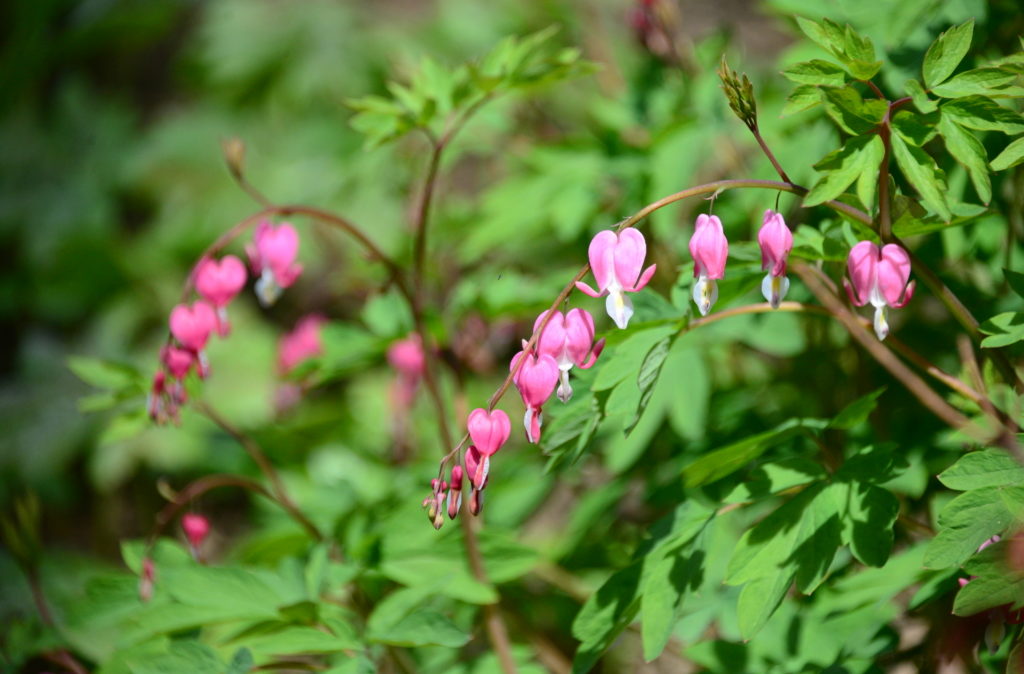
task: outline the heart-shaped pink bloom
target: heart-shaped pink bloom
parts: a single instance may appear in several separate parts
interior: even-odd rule
[[[187,374],[191,368],[195,359],[194,353],[186,349],[181,349],[168,344],[161,351],[161,360],[168,372],[173,377],[177,379],[183,379]]]
[[[193,303],[191,307],[182,304],[177,306],[172,310],[169,321],[171,334],[186,348],[199,353],[205,346],[211,334],[217,328],[217,316],[213,308],[207,302],[199,300]]]
[[[703,277],[710,280],[723,279],[728,255],[728,242],[721,221],[717,216],[702,214],[697,217],[694,233],[689,242],[689,250],[695,262],[694,274],[695,278]]]
[[[281,338],[278,349],[278,362],[280,374],[287,374],[302,362],[309,359],[323,354],[323,345],[321,335],[321,327],[325,320],[321,315],[309,315],[300,320],[292,331]]]
[[[497,409],[490,412],[482,408],[476,408],[469,415],[467,425],[469,433],[473,443],[481,454],[488,457],[496,453],[508,439],[511,431],[511,426],[508,416],[504,411]],[[474,473],[471,469],[470,474]]]
[[[183,530],[188,540],[193,548],[198,548],[210,532],[210,523],[204,516],[193,513],[187,513],[182,517],[181,524]]]
[[[204,257],[197,266],[195,272],[195,285],[197,292],[214,306],[218,308],[225,307],[245,285],[247,274],[244,264],[236,256],[228,255],[219,261]]]
[[[538,339],[538,352],[554,357],[560,371],[560,380],[557,391],[559,399],[566,403],[571,397],[572,391],[567,374],[574,365],[586,369],[593,365],[603,349],[604,339],[594,343],[594,321],[590,313],[582,309],[571,309],[566,315],[556,310]],[[549,312],[545,311],[539,315],[534,324],[534,332],[538,329]]]
[[[418,336],[412,336],[392,343],[388,349],[387,356],[389,364],[401,375],[416,379],[422,376],[425,364],[425,356]]]
[[[478,491],[485,487],[488,479],[490,459],[488,455],[483,453],[475,446],[472,445],[467,449],[464,460],[466,469],[466,475],[473,489]]]
[[[762,255],[762,271],[768,271],[773,276],[783,276],[786,272],[787,258],[793,247],[793,237],[781,214],[770,210],[765,211],[762,226],[758,234],[758,240]]]
[[[596,298],[608,293],[609,297],[606,303],[608,313],[620,328],[625,328],[632,314],[632,304],[622,293],[639,291],[646,286],[656,269],[655,264],[642,271],[646,253],[646,245],[643,235],[635,228],[628,228],[617,234],[611,230],[600,231],[591,241],[588,251],[590,266],[598,285],[597,291],[582,281],[576,282],[576,287],[586,294]]]
[[[267,306],[274,303],[283,289],[292,285],[302,270],[302,266],[295,262],[298,253],[299,239],[297,232],[289,223],[283,223],[276,227],[265,221],[259,224],[254,233],[254,243],[246,247],[254,271],[260,276],[256,284],[256,292],[261,304]]]
[[[524,424],[529,442],[534,443],[538,442],[540,435],[542,406],[552,394],[559,381],[561,372],[555,359],[547,354],[536,355],[527,353],[522,365],[514,377],[514,381],[527,408],[524,419]],[[513,358],[510,364],[510,371],[515,370],[520,359],[524,357],[524,352],[519,352]]]
[[[844,279],[844,286],[851,302],[858,307],[870,303],[875,307],[874,328],[879,339],[884,339],[889,331],[885,307],[901,308],[909,302],[913,295],[915,282],[908,283],[912,265],[907,251],[897,244],[888,244],[880,248],[871,241],[861,241],[854,246],[849,253],[847,265],[849,279]]]

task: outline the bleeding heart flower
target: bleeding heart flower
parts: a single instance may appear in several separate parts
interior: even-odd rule
[[[525,358],[514,378],[515,385],[519,391],[526,406],[524,421],[528,441],[532,443],[539,442],[542,419],[542,406],[552,394],[559,381],[560,372],[558,364],[553,357],[547,354],[536,355],[521,351],[512,358],[509,371],[515,370],[520,358]]]
[[[171,345],[167,345],[161,349],[161,361],[169,374],[174,378],[180,380],[185,378],[195,360],[195,356],[192,351],[175,347]]]
[[[294,227],[286,222],[276,227],[265,221],[259,224],[254,233],[254,243],[246,247],[254,271],[261,276],[256,284],[256,293],[262,305],[267,306],[274,303],[280,295],[282,289],[291,286],[301,273],[303,267],[295,263],[298,251],[299,237]]]
[[[392,343],[387,352],[387,358],[390,365],[396,370],[398,377],[392,389],[392,397],[397,407],[404,409],[411,407],[414,401],[417,388],[425,367],[425,355],[420,340],[416,334],[407,338]]]
[[[511,426],[508,416],[504,411],[497,409],[489,412],[482,408],[477,408],[470,413],[467,424],[470,437],[473,443],[481,454],[489,457],[496,453],[509,438]],[[471,469],[470,474],[474,473]]]
[[[617,234],[611,230],[600,231],[592,240],[588,251],[590,266],[598,285],[598,291],[581,281],[576,282],[576,287],[587,295],[597,298],[607,293],[606,310],[619,328],[625,329],[633,313],[632,301],[623,293],[638,291],[645,287],[656,270],[656,265],[652,265],[641,272],[646,255],[646,245],[643,235],[635,228],[628,228]]]
[[[461,507],[462,499],[461,493],[463,478],[463,469],[461,465],[457,465],[452,468],[450,478],[450,488],[447,497],[447,511],[450,519],[454,519],[458,514]]]
[[[557,391],[557,395],[562,402],[566,402],[572,397],[572,389],[569,383],[568,374],[574,365],[586,369],[593,365],[603,349],[604,339],[594,343],[594,320],[590,313],[582,309],[576,308],[563,315],[561,311],[556,311],[540,336],[537,344],[539,353],[549,355],[555,359],[560,372],[560,379]],[[534,329],[536,331],[549,312],[545,311],[535,320]]]
[[[874,329],[879,339],[884,340],[890,330],[886,315],[886,307],[901,308],[909,302],[913,295],[915,282],[908,283],[911,269],[909,254],[900,245],[888,244],[880,248],[871,241],[861,241],[851,249],[847,264],[849,280],[844,278],[844,286],[851,302],[858,307],[870,302],[875,308]]]
[[[197,266],[195,272],[195,286],[198,293],[216,308],[218,319],[218,331],[221,336],[227,336],[229,329],[226,307],[244,286],[247,279],[247,273],[244,265],[236,256],[228,255],[218,261],[208,258],[202,259]]]
[[[719,296],[715,280],[724,278],[725,268],[728,255],[728,243],[720,220],[717,216],[702,214],[697,217],[694,233],[689,242],[689,250],[695,263],[694,275],[697,280],[693,288],[693,298],[701,314],[706,315]]]
[[[322,355],[323,349],[321,334],[321,327],[325,320],[321,315],[309,315],[300,320],[292,331],[281,338],[278,349],[278,362],[279,372],[283,375],[288,373],[305,360]]]
[[[169,321],[171,334],[187,349],[192,350],[196,354],[198,362],[198,369],[200,376],[205,377],[208,369],[203,350],[211,334],[217,328],[217,317],[213,308],[207,302],[199,300],[190,307],[183,304],[177,306],[172,310]]]
[[[762,271],[769,271],[762,283],[762,294],[775,310],[778,307],[790,287],[790,280],[785,276],[788,256],[793,246],[793,237],[781,214],[766,209],[764,216],[763,224],[757,235],[762,254]]]

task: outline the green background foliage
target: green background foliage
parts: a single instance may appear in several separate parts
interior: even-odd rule
[[[635,35],[636,5],[624,2],[276,2],[271,0],[25,1],[4,9],[5,46],[0,54],[0,198],[1,437],[0,661],[8,672],[44,672],[62,650],[103,673],[232,672],[307,666],[334,674],[380,671],[501,672],[483,625],[490,606],[501,606],[519,671],[875,672],[904,664],[927,672],[955,656],[970,671],[1011,671],[1019,626],[990,651],[980,641],[987,625],[1024,603],[1013,535],[1024,514],[1024,468],[995,441],[1000,422],[1014,444],[1023,401],[1005,370],[1019,370],[1024,329],[1023,15],[1014,2],[992,1],[657,3],[673,44]],[[170,311],[195,260],[219,234],[258,208],[225,170],[220,141],[238,136],[246,145],[246,177],[275,203],[309,204],[345,214],[405,269],[414,264],[410,215],[418,204],[432,139],[446,139],[427,243],[425,323],[444,363],[439,386],[455,428],[498,387],[535,318],[584,263],[589,240],[647,204],[692,185],[727,179],[776,179],[775,171],[731,109],[716,72],[723,57],[753,85],[759,131],[804,195],[735,189],[656,210],[642,225],[656,277],[640,294],[628,330],[615,330],[599,301],[574,293],[569,304],[589,308],[607,345],[593,370],[573,369],[573,400],[547,403],[540,447],[524,442],[515,390],[501,404],[513,420],[513,440],[494,458],[479,541],[488,583],[472,573],[457,522],[435,532],[419,507],[443,453],[437,413],[421,389],[404,435],[397,431],[386,348],[414,330],[413,317],[383,269],[339,233],[300,217],[302,278],[267,310],[248,291],[231,305],[232,335],[209,346],[212,375],[189,389],[262,446],[298,505],[327,539],[316,543],[270,499],[229,487],[208,492],[189,507],[210,517],[214,531],[198,564],[173,522],[151,551],[158,573],[151,601],[138,599],[145,544],[168,497],[202,475],[262,476],[232,437],[187,404],[179,426],[156,427],[146,417],[145,398]],[[760,302],[761,265],[755,237],[765,209],[778,207],[795,233],[793,257],[840,281],[851,245],[879,231],[826,205],[835,199],[879,220],[879,164],[891,149],[892,231],[982,323],[972,337],[920,277],[914,301],[891,316],[894,339],[966,386],[985,389],[986,404],[932,382],[944,400],[973,424],[960,432],[945,425],[832,319],[812,313],[745,313],[701,324],[691,302],[693,267],[686,249],[695,216],[713,207],[732,243],[716,312]],[[305,314],[326,315],[323,354],[287,378],[275,371],[277,340]],[[300,380],[307,388],[298,406],[278,410],[274,392]],[[793,274],[789,299],[815,305],[815,295]],[[963,360],[958,338],[975,339],[978,368]],[[32,586],[43,593],[53,620],[39,614]]]

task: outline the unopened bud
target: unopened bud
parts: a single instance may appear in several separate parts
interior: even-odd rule
[[[729,67],[723,53],[718,73],[730,107],[737,116],[750,129],[754,131],[757,127],[757,118],[756,103],[751,82],[745,74],[741,76]]]
[[[187,539],[192,547],[198,549],[209,533],[211,528],[208,519],[199,514],[191,513],[187,513],[182,518],[181,525]]]
[[[477,489],[473,489],[471,495],[469,508],[471,513],[475,516],[479,515],[483,507],[483,501],[482,490]]]
[[[239,137],[231,137],[221,141],[222,152],[230,172],[237,179],[241,179],[244,172],[244,165],[246,148],[244,143]]]
[[[155,567],[152,559],[147,557],[142,561],[142,572],[139,584],[139,593],[140,599],[144,602],[148,602],[152,597],[155,581]]]

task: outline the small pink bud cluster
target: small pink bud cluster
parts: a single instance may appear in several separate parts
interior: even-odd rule
[[[901,308],[907,304],[913,296],[915,281],[908,284],[911,268],[910,257],[906,250],[896,244],[888,244],[880,247],[870,241],[861,241],[852,248],[848,256],[847,267],[849,279],[844,279],[844,287],[851,302],[859,307],[870,302],[875,309],[873,324],[877,338],[884,341],[890,330],[887,318],[887,307]]]
[[[193,270],[194,287],[200,298],[190,304],[182,303],[172,309],[169,319],[171,340],[161,351],[161,369],[154,377],[147,407],[150,417],[158,423],[179,420],[179,407],[188,400],[183,382],[193,367],[201,379],[209,375],[209,366],[204,350],[212,333],[226,338],[230,331],[227,307],[245,285],[248,275],[244,264],[237,256],[227,255],[218,260],[204,256]],[[290,224],[284,223],[276,227],[267,222],[261,222],[256,229],[253,243],[246,247],[254,272],[259,278],[256,289],[262,304],[267,305],[278,297],[281,289],[293,283],[301,271],[301,266],[295,263],[299,242],[297,233]]]

